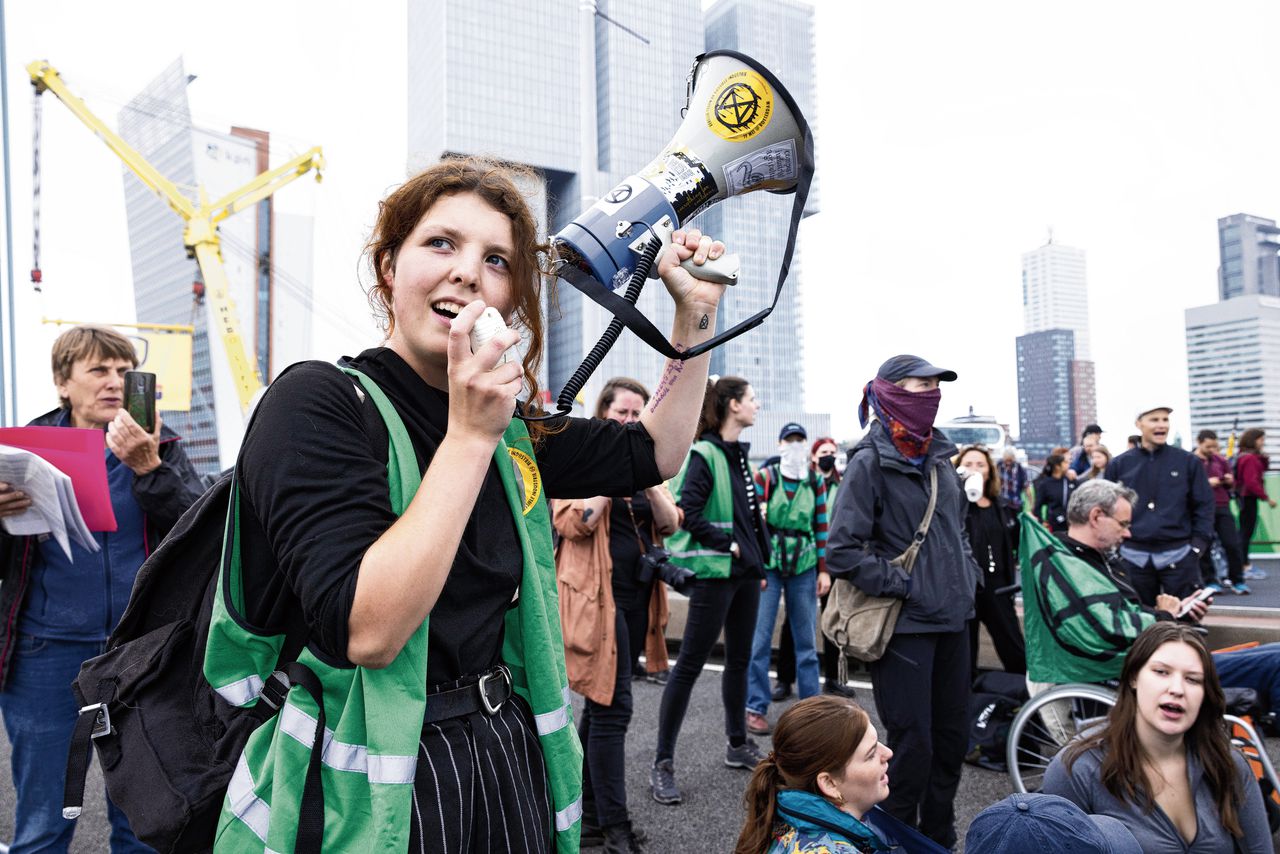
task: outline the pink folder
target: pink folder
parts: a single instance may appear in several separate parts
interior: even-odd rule
[[[65,474],[71,479],[80,512],[89,530],[96,532],[114,532],[117,528],[106,477],[104,432],[102,430],[58,427],[0,427],[0,444],[16,447],[40,456]]]

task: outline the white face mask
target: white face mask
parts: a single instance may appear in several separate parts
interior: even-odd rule
[[[791,442],[785,444],[780,451],[780,468],[783,476],[793,479],[800,479],[807,466],[809,458],[808,450],[804,442]]]

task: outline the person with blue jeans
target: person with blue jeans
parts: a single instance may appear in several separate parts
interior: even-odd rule
[[[746,725],[749,732],[761,735],[771,732],[767,717],[771,694],[768,671],[771,654],[773,631],[781,598],[785,595],[788,620],[794,645],[799,698],[815,696],[820,690],[816,637],[817,599],[831,588],[825,565],[827,526],[826,488],[824,481],[810,472],[806,431],[795,422],[785,424],[779,436],[780,450],[779,461],[759,469],[754,480],[764,505],[771,547],[757,616],[749,668]]]
[[[85,428],[103,431],[106,476],[117,529],[93,534],[97,548],[92,552],[72,542],[65,553],[53,537],[0,535],[0,611],[8,617],[0,631],[0,711],[11,746],[11,769],[16,796],[15,836],[10,854],[68,851],[76,821],[63,819],[61,809],[68,751],[79,708],[70,687],[84,661],[105,651],[106,641],[127,604],[135,576],[147,555],[201,493],[198,477],[175,434],[156,421],[155,429],[147,433],[124,408],[124,373],[136,367],[138,359],[130,340],[111,329],[81,325],[65,332],[54,344],[51,362],[61,407],[34,420],[31,426]],[[107,799],[112,853],[151,851],[136,839],[125,816]],[[0,517],[20,515],[32,505],[21,484],[0,484]]]

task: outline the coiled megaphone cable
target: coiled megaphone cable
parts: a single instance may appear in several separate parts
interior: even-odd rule
[[[556,402],[557,411],[539,416],[522,415],[517,406],[517,417],[527,422],[547,421],[568,415],[578,394],[617,341],[626,324],[615,316],[595,345],[582,361],[560,393]],[[653,265],[664,243],[655,233],[646,244],[634,270],[629,279],[622,299],[631,304],[635,305],[646,283]],[[646,223],[636,221],[636,225],[642,225],[653,234],[653,229]]]

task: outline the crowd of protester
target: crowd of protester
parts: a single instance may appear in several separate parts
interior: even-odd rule
[[[407,744],[413,771],[398,795],[364,777],[357,792],[378,816],[402,811],[402,825],[374,830],[369,812],[335,810],[324,838],[377,839],[411,851],[547,851],[599,846],[611,854],[653,850],[628,808],[626,751],[638,681],[662,690],[647,789],[659,805],[683,803],[676,746],[695,686],[718,642],[723,650],[724,766],[748,772],[737,852],[949,851],[960,843],[955,804],[969,742],[970,704],[983,628],[1002,667],[1035,694],[1066,682],[1112,682],[1119,690],[1109,719],[1054,758],[1041,793],[997,802],[969,825],[971,851],[1067,850],[1130,851],[1262,851],[1271,844],[1260,788],[1220,728],[1224,687],[1252,689],[1264,708],[1280,709],[1280,646],[1211,654],[1195,629],[1216,594],[1246,595],[1262,574],[1248,563],[1260,502],[1268,502],[1264,431],[1245,430],[1234,458],[1223,458],[1217,434],[1202,430],[1193,453],[1169,444],[1169,407],[1139,410],[1126,452],[1111,455],[1098,424],[1086,425],[1076,446],[1053,449],[1033,479],[1013,448],[958,447],[935,425],[944,385],[958,376],[915,355],[892,356],[863,387],[858,412],[867,433],[848,450],[794,422],[782,427],[775,455],[758,467],[745,440],[761,406],[746,377],[706,378],[708,358],[669,364],[654,391],[622,376],[605,383],[592,417],[527,423],[510,416],[516,394],[537,400],[538,347],[518,363],[501,359],[521,334],[542,339],[535,221],[515,187],[519,171],[465,158],[429,167],[383,201],[368,250],[385,341],[349,360],[302,363],[283,373],[258,405],[234,473],[237,531],[246,552],[233,637],[249,647],[257,630],[304,638],[325,695],[360,696],[330,709],[329,728],[364,739],[345,747],[388,759],[388,744]],[[147,433],[123,408],[122,375],[139,361],[129,340],[103,327],[77,327],[58,338],[51,361],[60,406],[33,424],[100,430],[117,531],[95,534],[98,551],[1,533],[0,697],[17,795],[14,852],[67,850],[76,824],[62,817],[63,767],[79,712],[68,687],[84,661],[102,652],[145,559],[203,490],[177,436],[160,422]],[[719,258],[725,247],[693,230],[678,233],[658,269],[676,305],[673,333],[684,347],[709,336],[722,288],[693,278],[679,263]],[[283,773],[282,714],[249,737],[264,795],[299,814],[304,774]],[[1035,548],[1063,589],[1089,585],[1088,607],[1040,608],[1021,626],[1014,600]],[[892,614],[873,653],[861,654],[820,624],[849,605],[847,595]],[[228,800],[219,827],[223,849],[266,841],[249,810]],[[514,328],[473,354],[467,335],[485,305],[498,307]],[[848,683],[849,654],[865,661],[880,731]],[[112,852],[148,850],[108,798]],[[688,598],[675,665],[668,662],[669,590]],[[24,514],[32,504],[19,485],[0,484],[0,518]],[[408,485],[395,473],[398,441],[419,463]],[[568,689],[584,698],[574,727]],[[772,705],[799,696],[771,721]]]

